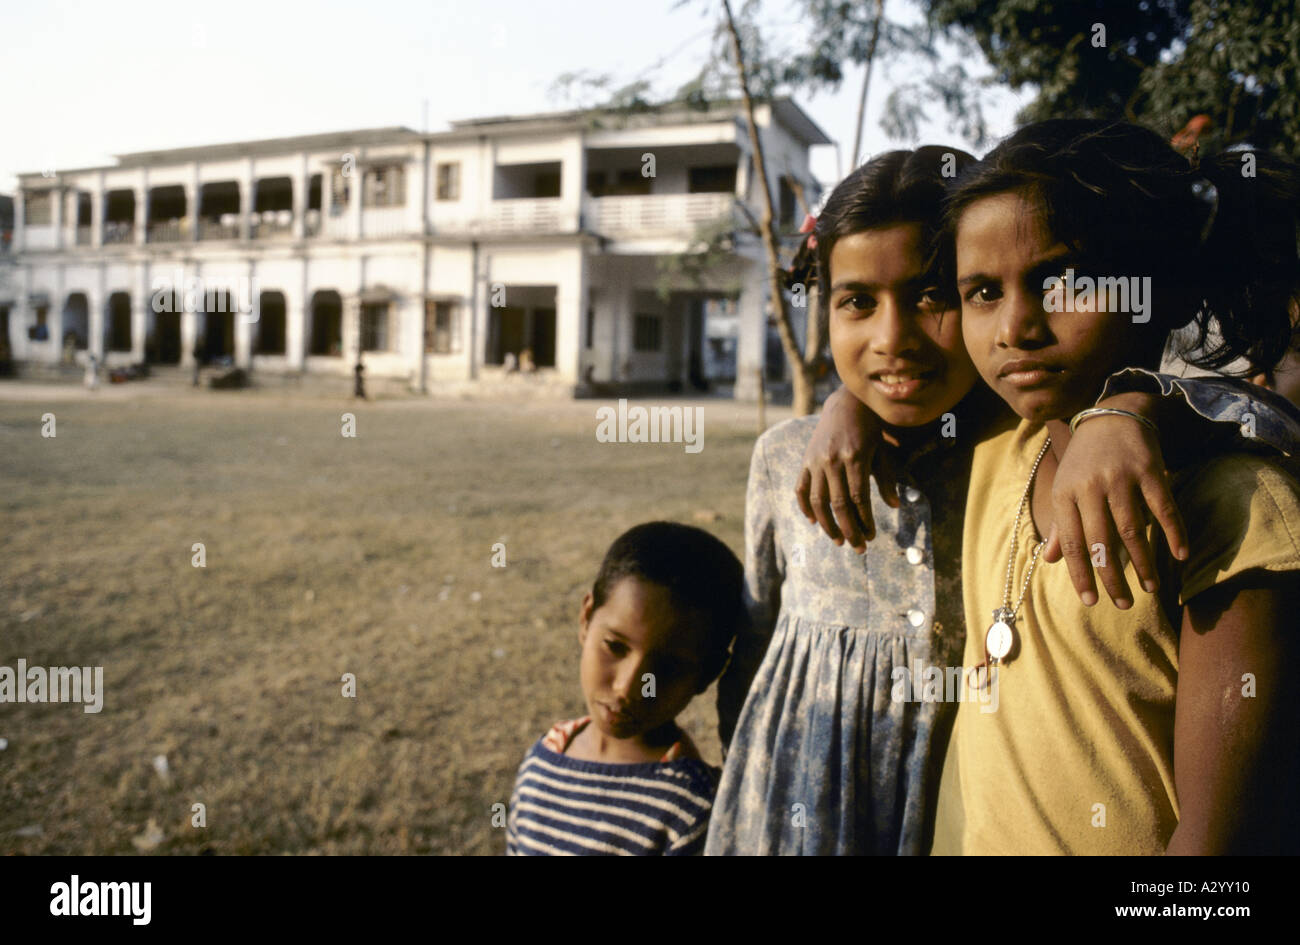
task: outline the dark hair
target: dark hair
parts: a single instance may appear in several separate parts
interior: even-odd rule
[[[946,189],[975,159],[971,154],[956,148],[930,144],[912,151],[898,150],[882,154],[854,170],[831,193],[818,217],[814,233],[816,245],[816,277],[823,316],[829,312],[830,259],[835,243],[841,238],[871,229],[901,223],[918,223],[922,228],[922,243],[927,253],[927,269],[931,265],[930,251],[940,230],[942,205]]]
[[[999,193],[1021,191],[1041,205],[1049,233],[1079,254],[1084,264],[1117,272],[1138,266],[1152,278],[1162,300],[1153,313],[1152,351],[1157,353],[1173,330],[1194,320],[1203,343],[1217,324],[1220,340],[1192,361],[1213,370],[1244,356],[1257,370],[1274,366],[1289,346],[1291,331],[1288,303],[1276,304],[1283,281],[1295,286],[1295,233],[1292,221],[1288,262],[1264,265],[1253,257],[1266,197],[1241,175],[1242,155],[1234,152],[1193,164],[1156,133],[1136,124],[1098,119],[1051,119],[1024,126],[964,173],[950,190],[945,205],[941,265],[945,284],[953,285],[955,274],[955,228],[960,215],[975,201]],[[1269,159],[1271,191],[1295,193],[1296,177]],[[1278,291],[1261,291],[1257,279],[1264,275]],[[1278,242],[1272,234],[1262,237],[1272,253]],[[1290,275],[1279,282],[1279,269],[1290,265]]]
[[[742,563],[722,541],[702,529],[677,523],[658,521],[637,525],[618,537],[606,552],[592,589],[593,612],[603,606],[615,586],[623,579],[633,577],[665,587],[670,593],[677,607],[702,611],[707,617],[707,637],[699,642],[703,660],[704,681],[710,682],[721,673],[732,641],[748,620],[744,599],[744,576]]]

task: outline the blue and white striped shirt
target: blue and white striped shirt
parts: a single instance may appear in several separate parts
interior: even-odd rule
[[[508,815],[507,855],[701,855],[720,770],[694,757],[649,763],[613,764],[575,759],[547,747],[545,736],[532,746],[519,769]]]

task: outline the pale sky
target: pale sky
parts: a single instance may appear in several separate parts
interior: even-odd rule
[[[440,130],[448,120],[571,107],[550,93],[551,83],[564,71],[609,72],[627,82],[645,72],[665,94],[694,74],[710,51],[710,33],[721,3],[701,0],[676,8],[674,0],[386,0],[299,2],[232,0],[220,3],[187,3],[182,0],[113,0],[106,2],[5,3],[0,13],[0,35],[5,36],[7,91],[0,101],[4,146],[0,151],[0,192],[13,193],[16,173],[109,164],[116,153],[395,125],[421,130],[426,98],[429,130]],[[830,137],[841,142],[841,168],[847,171],[861,74],[856,68],[838,92],[793,96]],[[971,147],[937,120],[927,127],[921,141],[890,141],[878,127],[879,111],[891,87],[891,75],[876,68],[862,147],[867,154],[929,142]],[[772,37],[799,35],[795,9],[789,0],[766,0]],[[1020,97],[1004,92],[990,122],[995,136],[1009,134]],[[837,180],[836,151],[824,146],[813,151],[813,172],[827,184]],[[908,0],[888,0],[887,11],[908,13]],[[909,72],[905,63],[892,70],[900,78]]]

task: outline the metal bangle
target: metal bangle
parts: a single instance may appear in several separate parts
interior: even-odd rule
[[[1135,420],[1144,425],[1158,435],[1159,431],[1154,422],[1138,413],[1115,408],[1095,407],[1083,410],[1074,416],[1070,421],[1069,428],[1072,436],[1078,424],[1085,420],[1098,416],[1109,415],[1125,416]]]

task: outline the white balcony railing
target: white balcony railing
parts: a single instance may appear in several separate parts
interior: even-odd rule
[[[253,239],[261,239],[288,238],[292,236],[293,230],[293,210],[288,210],[253,212],[250,222],[250,234]]]
[[[322,218],[322,231],[325,236],[336,239],[350,239],[355,238],[352,214],[344,206],[338,214],[330,213]]]
[[[407,208],[403,206],[396,207],[372,208],[362,208],[362,235],[367,238],[377,238],[401,236],[410,233],[412,229],[408,222]]]
[[[566,211],[560,198],[520,198],[493,200],[480,216],[454,215],[444,210],[436,210],[431,225],[432,232],[459,235],[494,234],[498,235],[573,232],[577,230],[577,220],[571,210]]]
[[[525,199],[496,200],[490,204],[487,222],[488,228],[494,232],[516,233],[525,232],[556,232],[566,228],[561,225],[561,200],[557,198]]]
[[[148,223],[147,236],[147,241],[152,243],[161,242],[177,242],[190,240],[190,229],[188,217],[168,220],[158,221]]]
[[[586,205],[586,227],[599,234],[626,236],[678,234],[689,235],[699,225],[727,218],[732,211],[735,199],[731,193],[688,193],[655,195],[588,198]]]
[[[124,244],[134,243],[134,223],[125,221],[105,221],[103,225],[103,245]]]
[[[199,240],[219,240],[240,239],[240,226],[238,214],[228,213],[216,218],[199,218]]]

